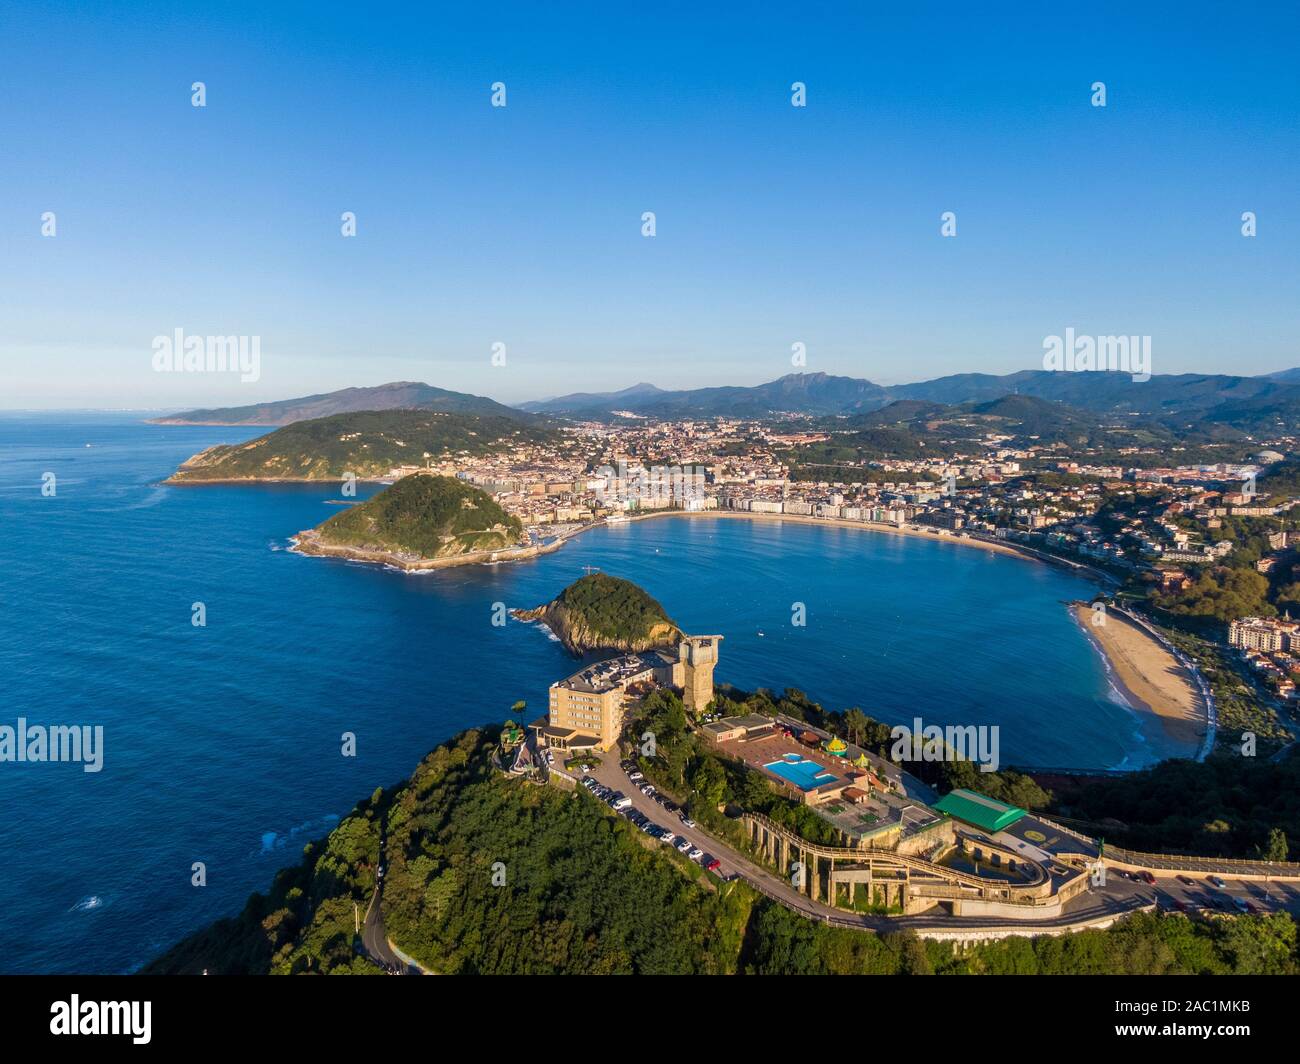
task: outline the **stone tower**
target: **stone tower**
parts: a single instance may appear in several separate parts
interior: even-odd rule
[[[687,709],[696,712],[702,711],[713,698],[713,672],[718,659],[719,645],[723,637],[719,635],[684,636],[679,645],[679,660],[683,666],[683,677],[684,703]]]

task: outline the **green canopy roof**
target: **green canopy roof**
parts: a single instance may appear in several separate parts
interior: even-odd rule
[[[1028,814],[1026,810],[1018,808],[966,789],[955,789],[934,803],[933,808],[963,822],[992,833],[1004,830]]]

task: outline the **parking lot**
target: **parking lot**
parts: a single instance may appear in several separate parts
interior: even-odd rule
[[[1089,894],[1118,898],[1137,897],[1154,902],[1161,911],[1185,913],[1189,916],[1240,913],[1251,914],[1285,910],[1300,915],[1300,886],[1292,882],[1266,882],[1238,879],[1228,874],[1217,874],[1207,871],[1180,871],[1160,867],[1158,860],[1147,869],[1123,870],[1109,864],[1105,885],[1089,887]],[[998,841],[1039,859],[1052,858],[1058,853],[1080,853],[1093,860],[1099,855],[1095,844],[1064,832],[1055,825],[1030,815],[998,835]],[[1166,859],[1172,864],[1180,859],[1172,856]]]
[[[1130,883],[1140,890],[1145,886],[1161,910],[1182,912],[1191,915],[1231,914],[1236,913],[1256,914],[1284,910],[1300,913],[1300,894],[1293,883],[1267,883],[1214,875],[1164,873],[1157,875],[1142,871],[1132,872],[1111,867],[1107,871],[1107,891],[1130,889]]]
[[[632,779],[629,774],[640,776],[632,763],[619,764],[612,760],[607,760],[582,779],[579,785],[614,809],[616,801],[622,807],[615,810],[648,836],[676,849],[689,859],[724,879],[730,879],[740,873],[728,855],[716,853],[716,848],[702,831],[683,820],[683,814],[679,807],[642,778]],[[650,789],[650,793],[643,792],[642,787]]]

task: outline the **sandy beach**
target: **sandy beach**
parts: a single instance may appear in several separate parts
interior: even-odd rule
[[[655,511],[630,517],[624,522],[615,523],[611,527],[659,518],[701,518],[738,519],[765,522],[783,522],[818,525],[897,535],[979,548],[994,553],[1012,554],[1024,557],[1031,556],[1017,547],[961,535],[957,533],[872,522],[790,514],[773,514],[717,509],[697,511],[669,510]],[[568,538],[593,528],[607,526],[606,522],[597,522],[571,533]]]
[[[1171,740],[1187,747],[1187,757],[1195,756],[1208,727],[1207,709],[1188,670],[1152,635],[1117,612],[1107,611],[1104,625],[1093,625],[1093,611],[1086,605],[1076,605],[1075,618],[1109,663],[1112,680],[1123,696],[1136,710],[1156,715]]]

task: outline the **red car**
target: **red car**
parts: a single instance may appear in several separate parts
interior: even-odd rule
[[[716,872],[720,865],[720,861],[715,858],[708,862],[705,866],[707,870]]]
[[[1153,885],[1157,882],[1154,876],[1150,871],[1143,870],[1138,872],[1137,876],[1140,880],[1149,885]]]

